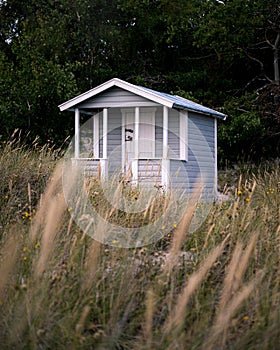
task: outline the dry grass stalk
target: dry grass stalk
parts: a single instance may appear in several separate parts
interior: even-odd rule
[[[62,217],[65,212],[66,208],[66,204],[63,196],[64,195],[60,194],[53,198],[49,202],[49,208],[45,218],[45,225],[41,241],[41,248],[39,256],[35,266],[35,270],[34,272],[36,277],[40,277],[46,268],[49,257],[54,248],[55,238],[58,232]]]
[[[98,260],[100,253],[100,251],[101,243],[98,242],[94,240],[92,240],[85,259],[84,268],[84,279],[82,287],[83,289],[88,288],[92,285],[97,270],[98,264]]]
[[[222,310],[224,309],[229,301],[240,286],[243,277],[256,242],[257,238],[255,234],[251,239],[248,245],[243,254],[242,253],[242,244],[238,241],[233,253],[232,258],[228,267],[227,273],[224,282],[224,286],[221,298],[219,305],[219,309]]]
[[[239,242],[237,242],[234,250],[232,256],[231,260],[227,268],[227,272],[225,277],[223,290],[221,298],[219,303],[219,307],[222,311],[226,305],[231,298],[232,296],[232,287],[234,283],[236,269],[240,261],[240,258],[242,254],[242,244]]]
[[[210,254],[206,258],[202,265],[197,272],[193,273],[188,280],[184,285],[181,293],[178,297],[178,299],[166,322],[164,326],[164,333],[168,334],[172,331],[176,331],[183,325],[186,312],[186,307],[190,299],[199,286],[205,278],[207,274],[217,259],[223,251],[224,245],[230,236],[228,235],[221,244],[214,248]]]
[[[85,326],[86,320],[91,309],[89,305],[87,305],[84,307],[79,320],[77,324],[76,325],[75,330],[77,334],[81,334],[83,331]]]
[[[146,302],[146,306],[145,319],[143,327],[143,336],[145,340],[146,348],[151,350],[152,346],[153,324],[153,319],[155,308],[156,301],[155,300],[155,295],[152,289],[149,289],[147,293]]]
[[[207,245],[208,241],[209,238],[212,232],[215,227],[215,223],[214,223],[209,227],[205,240],[205,242],[202,249],[205,249]]]
[[[9,284],[10,280],[10,278],[13,274],[17,259],[18,241],[12,234],[9,234],[7,240],[1,249],[3,253],[2,259],[1,257],[2,262],[0,265],[0,303],[0,307],[3,302],[6,294],[5,291]]]
[[[255,278],[241,289],[239,293],[232,297],[232,298],[225,308],[218,313],[214,324],[211,331],[209,332],[210,336],[209,340],[205,344],[203,348],[209,350],[217,348],[216,342],[218,337],[223,333],[222,341],[221,339],[222,344],[218,348],[224,348],[225,343],[226,339],[226,331],[230,325],[230,321],[232,317],[237,311],[244,301],[249,297],[252,292],[261,281],[264,276],[264,272],[260,270]]]
[[[54,172],[48,185],[40,201],[40,205],[36,214],[32,222],[30,233],[31,240],[34,241],[37,237],[40,231],[40,228],[47,222],[46,217],[46,213],[48,212],[49,208],[50,202],[55,195],[62,192],[61,188],[62,176],[62,164],[58,164],[54,171]]]
[[[201,195],[202,189],[202,183],[200,182],[196,184],[196,186],[191,194],[189,202],[183,217],[178,226],[174,232],[174,236],[169,252],[164,269],[164,273],[170,271],[176,263],[179,253],[179,252],[188,232],[189,227],[192,219],[195,212],[197,203]]]

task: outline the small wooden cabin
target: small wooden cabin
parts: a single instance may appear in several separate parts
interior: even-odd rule
[[[119,173],[129,177],[130,181],[135,184],[151,184],[167,190],[171,189],[179,189],[189,192],[200,176],[204,184],[204,190],[208,193],[217,193],[217,120],[227,118],[224,114],[181,97],[152,90],[145,87],[139,86],[114,78],[58,106],[61,111],[69,110],[75,113],[75,121],[74,162],[83,166],[89,170],[92,176],[97,176],[98,170],[104,180]],[[85,140],[90,151],[84,152],[83,134],[80,124],[80,118],[82,114],[91,115],[91,135]]]

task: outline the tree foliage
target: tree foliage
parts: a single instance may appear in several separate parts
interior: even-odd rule
[[[0,5],[0,102],[1,134],[6,137],[16,128],[31,132],[32,136],[39,135],[43,141],[50,139],[59,142],[72,132],[72,116],[59,112],[57,105],[81,92],[85,91],[115,76],[130,81],[168,92],[177,91],[211,107],[225,111],[229,114],[228,121],[222,125],[220,135],[221,155],[235,160],[240,153],[270,156],[279,146],[279,67],[278,56],[280,41],[280,0],[268,1],[262,0],[101,0],[1,0]],[[263,147],[254,147],[258,139]]]

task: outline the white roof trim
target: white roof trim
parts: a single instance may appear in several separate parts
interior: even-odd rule
[[[118,87],[136,94],[140,96],[170,108],[172,108],[173,104],[174,103],[166,98],[160,96],[151,92],[152,91],[147,91],[137,86],[117,78],[114,78],[72,99],[63,103],[63,104],[59,105],[60,111],[63,111],[72,108],[77,105],[94,96],[114,86]]]

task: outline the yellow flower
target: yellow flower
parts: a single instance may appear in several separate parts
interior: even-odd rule
[[[25,212],[24,216],[27,218],[31,215],[27,212]]]
[[[70,212],[74,209],[71,207],[70,207],[68,208],[68,212]]]
[[[8,195],[4,195],[6,196],[3,198],[8,199]]]
[[[248,196],[245,200],[246,202],[250,202],[250,198]]]
[[[242,191],[240,190],[238,190],[237,194],[240,195],[242,194]]]
[[[24,261],[27,261],[28,258],[25,256],[23,258]]]
[[[35,250],[36,249],[40,248],[40,243],[36,243],[34,246]]]
[[[23,252],[27,252],[28,250],[29,249],[25,246],[24,248],[23,246]]]
[[[111,242],[114,244],[118,243],[118,240],[115,240],[115,239]]]
[[[245,315],[243,318],[244,321],[248,321],[249,320],[249,316]]]
[[[164,225],[160,228],[163,230],[166,228]]]
[[[177,226],[176,222],[175,224],[174,222],[173,227],[176,228]]]

